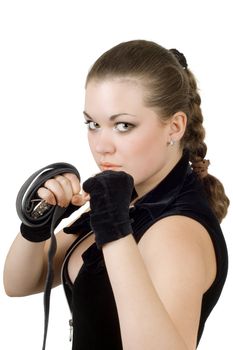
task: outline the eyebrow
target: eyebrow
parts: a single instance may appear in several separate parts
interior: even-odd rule
[[[117,113],[119,114],[115,114],[109,117],[110,120],[112,121],[116,119],[118,117],[123,115],[127,115],[136,117],[137,116],[132,114],[126,113]],[[83,114],[88,118],[92,120],[94,119],[89,115],[88,114],[86,111],[83,111]]]

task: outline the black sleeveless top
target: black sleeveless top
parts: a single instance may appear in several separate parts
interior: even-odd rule
[[[83,214],[71,226],[64,229],[65,233],[81,233],[77,239],[68,250],[63,267],[62,276],[64,288],[72,315],[73,327],[73,345],[72,350],[123,350],[122,346],[118,315],[115,301],[105,264],[102,251],[97,249],[95,242],[82,254],[83,264],[73,285],[68,277],[67,265],[69,256],[79,243],[92,233],[89,220],[89,212]],[[203,296],[197,342],[198,346],[204,327],[205,322],[219,298],[227,275],[228,263],[228,256],[225,241],[219,224],[208,204],[201,183],[189,165],[188,155],[184,154],[181,159],[167,176],[153,189],[135,202],[134,206],[130,208],[130,216],[132,221],[133,235],[137,243],[149,227],[162,218],[174,215],[182,215],[194,219],[204,226],[210,235],[215,250],[217,266],[217,274],[213,283]]]

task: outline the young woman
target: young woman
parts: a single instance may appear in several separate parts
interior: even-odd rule
[[[168,50],[153,42],[141,40],[120,43],[102,55],[91,68],[87,77],[84,117],[88,128],[88,139],[93,156],[101,172],[84,182],[82,194],[79,180],[75,175],[67,173],[48,180],[37,194],[51,204],[67,207],[71,204],[81,206],[90,200],[90,209],[69,226],[57,234],[58,249],[55,258],[55,272],[54,287],[61,282],[61,275],[72,314],[73,330],[73,350],[111,349],[116,350],[164,350],[191,350],[196,348],[202,335],[205,322],[220,296],[227,274],[227,251],[220,224],[227,212],[229,201],[220,182],[208,172],[209,161],[205,159],[207,148],[204,142],[203,118],[200,106],[201,101],[194,77],[187,65],[185,57],[175,49]],[[22,224],[20,233],[13,243],[6,260],[4,277],[6,293],[12,296],[19,296],[42,292],[45,281],[46,259],[49,244],[48,231],[41,235],[39,243],[34,238],[37,233]]]

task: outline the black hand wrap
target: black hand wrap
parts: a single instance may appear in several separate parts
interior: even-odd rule
[[[50,216],[49,220],[41,226],[29,226],[25,224],[22,222],[20,226],[20,231],[23,237],[29,241],[34,242],[41,242],[46,240],[50,238],[51,236],[51,232],[52,216]],[[56,228],[61,221],[65,218],[69,217],[72,213],[80,208],[79,206],[76,206],[72,204],[69,204],[69,206],[65,208],[59,207],[60,214],[54,224],[54,228]]]
[[[21,227],[21,232],[24,237],[29,240],[35,242],[43,241],[51,237],[51,240],[48,252],[48,267],[44,291],[44,333],[42,350],[45,350],[46,344],[49,317],[50,301],[50,297],[54,276],[53,259],[56,253],[57,246],[56,242],[56,238],[54,234],[54,229],[63,218],[69,216],[74,211],[78,209],[79,207],[71,205],[66,208],[63,208],[59,206],[46,205],[46,207],[42,206],[40,210],[37,210],[37,200],[42,201],[38,198],[37,193],[38,189],[50,178],[63,173],[73,173],[80,179],[80,175],[75,167],[67,163],[55,163],[41,169],[30,176],[21,188],[16,199],[16,208],[18,215],[22,222]]]
[[[90,194],[90,205],[91,209],[90,216],[90,220],[91,226],[95,234],[97,247],[100,249],[104,244],[118,239],[132,233],[132,229],[129,214],[129,207],[134,188],[133,187],[134,182],[132,176],[122,171],[117,172],[115,171],[109,170],[98,174],[95,176],[90,178],[84,182],[83,187],[84,191]]]

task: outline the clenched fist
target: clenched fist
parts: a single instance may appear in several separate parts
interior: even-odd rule
[[[63,173],[65,174],[58,175],[46,181],[43,187],[39,188],[38,192],[38,196],[43,199],[48,203],[52,205],[58,205],[62,207],[67,207],[70,203],[76,206],[81,206],[85,204],[89,200],[89,196],[85,193],[80,193],[81,189],[80,180],[75,174],[71,173]]]
[[[97,247],[100,249],[105,243],[113,241],[132,233],[132,229],[129,216],[129,207],[134,187],[134,182],[132,176],[122,171],[117,172],[111,170],[107,170],[92,177],[85,181],[83,185],[83,188],[85,192],[90,194],[90,208],[91,206],[90,220],[91,226],[95,234]]]

